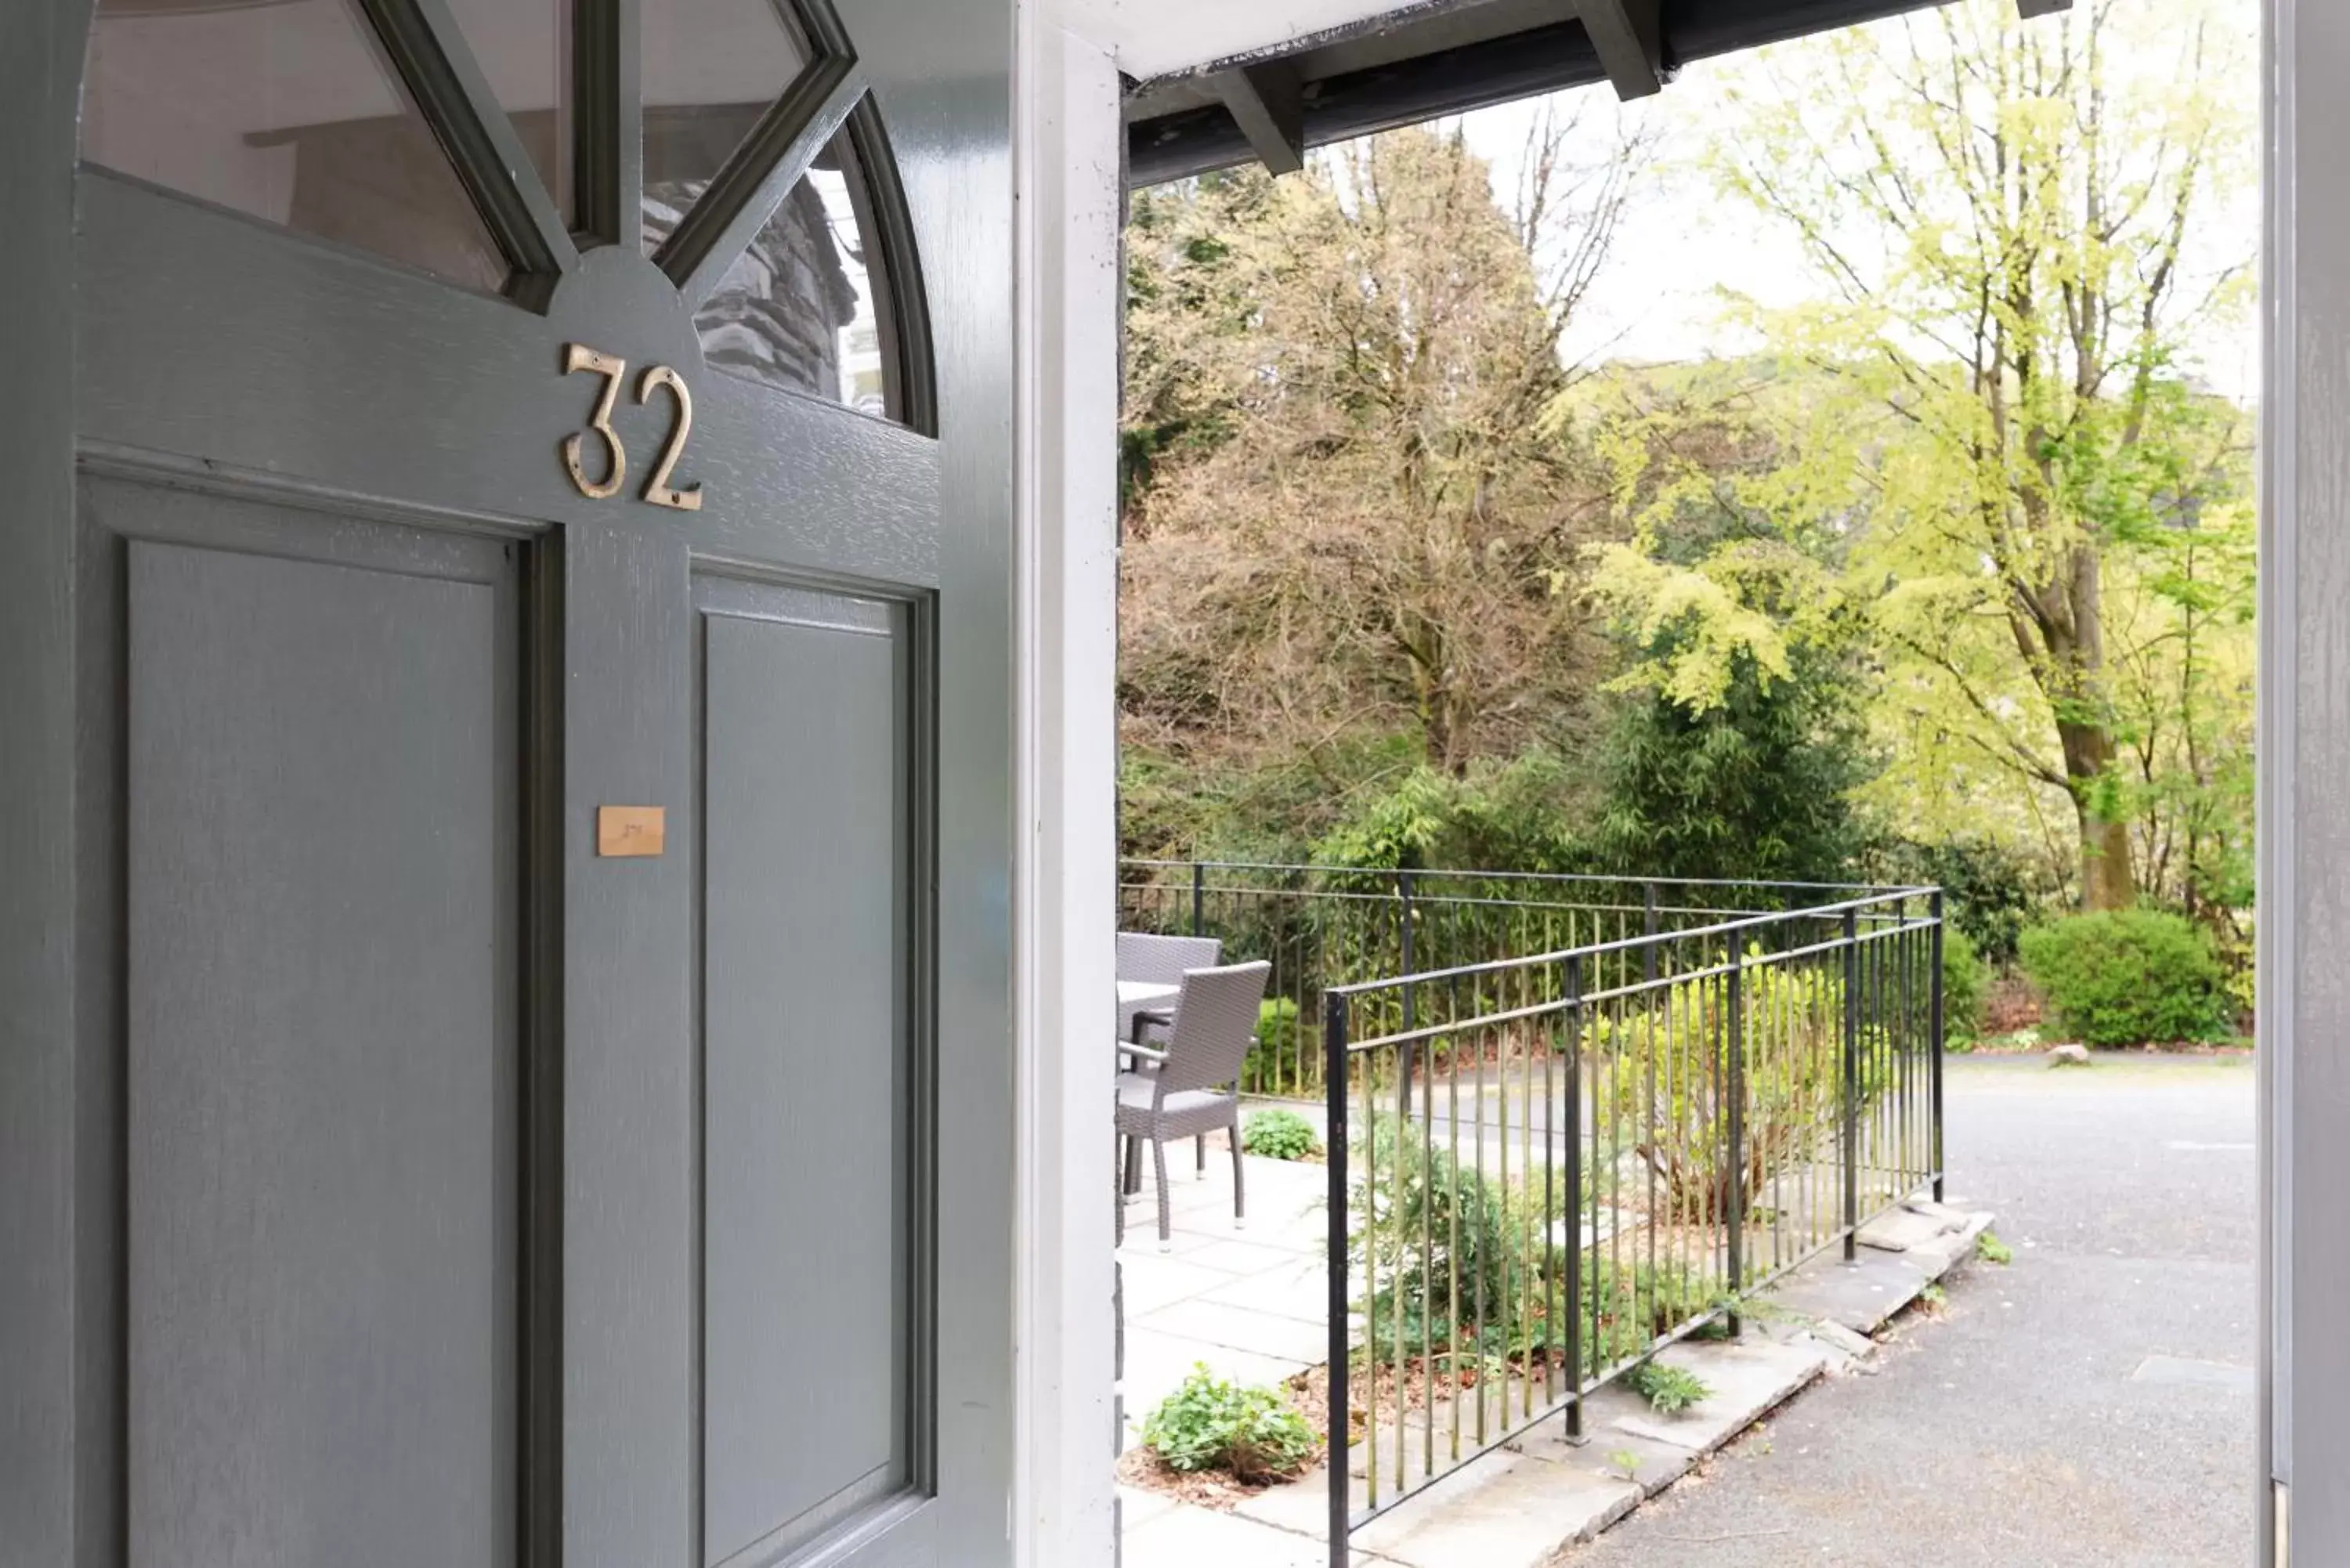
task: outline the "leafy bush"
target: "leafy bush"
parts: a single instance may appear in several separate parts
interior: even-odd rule
[[[1576,1314],[1582,1375],[1596,1376],[1650,1349],[1660,1338],[1724,1303],[1728,1297],[1690,1269],[1669,1259],[1617,1267],[1601,1249],[1583,1251],[1581,1291],[1570,1292],[1570,1221],[1562,1214],[1545,1219],[1545,1199],[1454,1161],[1445,1147],[1426,1148],[1419,1133],[1392,1116],[1381,1116],[1367,1140],[1357,1131],[1350,1148],[1349,1275],[1376,1286],[1356,1307],[1364,1313],[1369,1356],[1382,1366],[1428,1354],[1447,1374],[1480,1375],[1497,1363],[1546,1357],[1564,1362],[1570,1309]]]
[[[1987,838],[1961,838],[1931,845],[1896,839],[1876,844],[1860,863],[1864,879],[1887,885],[1937,886],[1945,890],[1945,912],[1953,929],[1964,932],[1979,955],[1989,966],[2002,967],[2015,962],[2021,933],[2063,894],[2045,860]]]
[[[1979,1036],[1984,1002],[1990,975],[1972,941],[1963,929],[1953,924],[1944,929],[1942,972],[1946,1042],[1960,1049],[1971,1044]]]
[[[1683,1368],[1651,1359],[1632,1369],[1623,1379],[1627,1387],[1648,1402],[1652,1408],[1663,1414],[1678,1414],[1710,1397],[1713,1390],[1694,1374]]]
[[[1244,1061],[1239,1085],[1243,1093],[1276,1093],[1301,1075],[1297,1049],[1299,1008],[1295,1000],[1285,997],[1271,997],[1261,1002],[1255,1039]]]
[[[1321,1152],[1322,1145],[1311,1124],[1292,1111],[1275,1108],[1257,1113],[1248,1118],[1243,1133],[1243,1152],[1284,1160],[1301,1160]]]
[[[2228,1033],[2230,1007],[2223,968],[2206,932],[2181,917],[2152,909],[2077,915],[2025,932],[2021,945],[2023,968],[2060,1019],[2062,1032],[2088,1044],[2109,1046],[2220,1039]]]
[[[1243,1386],[1217,1377],[1206,1365],[1198,1364],[1183,1384],[1149,1414],[1144,1427],[1144,1440],[1170,1468],[1185,1472],[1222,1468],[1243,1481],[1294,1476],[1311,1461],[1319,1444],[1305,1416],[1287,1405],[1279,1390],[1261,1386]]]
[[[1730,1082],[1719,1065],[1727,1028],[1725,989],[1709,980],[1682,981],[1654,993],[1647,1012],[1604,1013],[1590,1026],[1589,1045],[1596,1071],[1596,1106],[1627,1127],[1638,1154],[1659,1179],[1666,1206],[1678,1223],[1710,1224],[1727,1221],[1733,1189],[1749,1213],[1776,1172],[1817,1149],[1842,1126],[1844,1110],[1843,1044],[1844,984],[1841,973],[1828,968],[1762,961],[1746,969],[1739,1033],[1744,1088],[1742,1167],[1730,1168]],[[1863,1114],[1881,1091],[1890,1071],[1883,1030],[1865,1025],[1859,1047]]]

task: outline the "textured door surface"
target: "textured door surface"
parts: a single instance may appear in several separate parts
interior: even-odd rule
[[[78,197],[75,581],[76,1319],[43,1342],[75,1361],[80,1561],[164,1568],[1001,1562],[1010,1451],[1008,1012],[1004,924],[1008,433],[1003,424],[1008,6],[922,0],[312,0],[194,6],[99,0],[90,21]],[[616,807],[639,830],[621,855],[602,836]]]

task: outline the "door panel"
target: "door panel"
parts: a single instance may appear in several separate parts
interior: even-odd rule
[[[125,564],[126,1049],[128,1557],[132,1565],[484,1564],[512,1562],[515,1525],[519,1037],[515,1002],[515,642],[503,551],[484,546],[489,580],[469,580],[133,537]],[[284,516],[276,509],[163,493],[123,493],[112,509],[226,540]]]
[[[704,643],[703,1562],[761,1561],[806,1546],[906,1491],[914,1480],[911,1387],[918,1314],[910,1299],[916,1192],[913,1033],[907,994],[911,968],[913,827],[908,796],[908,606],[743,583],[703,583]]]

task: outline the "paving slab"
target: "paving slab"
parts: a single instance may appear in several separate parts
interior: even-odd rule
[[[1826,1354],[1816,1345],[1775,1344],[1758,1338],[1735,1342],[1685,1342],[1658,1354],[1657,1361],[1689,1371],[1709,1386],[1709,1397],[1684,1411],[1670,1415],[1654,1411],[1617,1420],[1613,1426],[1631,1435],[1703,1452],[1715,1449],[1820,1376],[1828,1365]]]
[[[1121,1532],[1131,1531],[1178,1506],[1177,1500],[1170,1494],[1120,1484],[1117,1489]]]
[[[1856,1333],[1869,1336],[1918,1296],[1931,1278],[1925,1270],[1904,1255],[1863,1250],[1856,1262],[1846,1263],[1834,1251],[1796,1269],[1769,1294],[1774,1308],[1837,1323]]]
[[[1159,1308],[1232,1284],[1234,1275],[1191,1262],[1189,1256],[1130,1254],[1123,1258],[1123,1301],[1128,1322],[1133,1323]]]
[[[1329,1558],[1327,1544],[1313,1536],[1282,1530],[1233,1514],[1179,1502],[1157,1517],[1126,1532],[1121,1543],[1122,1568],[1327,1568]]]
[[[1906,1207],[1897,1207],[1862,1225],[1858,1234],[1860,1245],[1884,1251],[1901,1252],[1931,1241],[1942,1235],[1963,1229],[1964,1217],[1949,1217],[1919,1212]]]
[[[1327,1319],[1329,1277],[1320,1260],[1299,1262],[1294,1254],[1284,1254],[1291,1261],[1247,1275],[1222,1281],[1200,1297],[1203,1301],[1314,1324],[1318,1331]]]
[[[1428,1492],[1357,1530],[1353,1540],[1360,1549],[1414,1568],[1513,1568],[1542,1563],[1564,1547],[1592,1537],[1638,1505],[1645,1493],[1634,1483],[1496,1449],[1434,1484]]]
[[[1637,1483],[1645,1495],[1653,1496],[1683,1477],[1700,1456],[1694,1449],[1626,1430],[1621,1423],[1627,1418],[1637,1421],[1649,1414],[1646,1402],[1613,1385],[1586,1398],[1584,1438],[1578,1441],[1566,1438],[1564,1420],[1549,1421],[1510,1443],[1513,1449],[1532,1458]]]
[[[1294,1266],[1307,1258],[1318,1266],[1322,1258],[1318,1248],[1309,1251],[1269,1243],[1259,1236],[1246,1241],[1230,1238],[1218,1239],[1184,1254],[1184,1262],[1225,1272],[1235,1276],[1258,1272],[1272,1267]]]
[[[1327,1360],[1328,1336],[1324,1324],[1194,1298],[1129,1318],[1129,1332],[1147,1330],[1308,1364],[1318,1364]]]

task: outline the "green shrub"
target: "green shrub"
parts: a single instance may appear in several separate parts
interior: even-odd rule
[[[1602,1248],[1583,1251],[1581,1292],[1570,1291],[1567,1218],[1559,1213],[1545,1225],[1546,1195],[1487,1175],[1442,1147],[1425,1148],[1418,1130],[1388,1115],[1378,1117],[1367,1140],[1358,1129],[1350,1144],[1349,1269],[1351,1279],[1376,1286],[1356,1307],[1364,1313],[1367,1355],[1382,1366],[1428,1355],[1442,1374],[1483,1376],[1498,1362],[1565,1358],[1572,1301],[1583,1376],[1596,1376],[1651,1349],[1659,1339],[1727,1303],[1726,1293],[1672,1259],[1617,1267]]]
[[[1261,1386],[1243,1386],[1217,1377],[1207,1366],[1199,1363],[1184,1383],[1148,1416],[1143,1439],[1169,1467],[1183,1473],[1221,1468],[1243,1481],[1294,1476],[1311,1461],[1319,1444],[1305,1417],[1289,1406],[1278,1389]]]
[[[1277,1108],[1259,1112],[1248,1117],[1243,1134],[1243,1147],[1245,1153],[1285,1160],[1301,1160],[1322,1152],[1321,1141],[1310,1123],[1294,1112]]]
[[[1729,1165],[1730,1079],[1719,1067],[1727,1024],[1725,988],[1710,979],[1687,980],[1649,993],[1646,1009],[1600,1014],[1586,1036],[1596,1072],[1595,1104],[1602,1116],[1613,1116],[1659,1183],[1662,1203],[1678,1224],[1726,1222],[1733,1189],[1750,1213],[1775,1174],[1821,1147],[1842,1125],[1844,1114],[1844,981],[1838,970],[1757,961],[1745,970],[1740,1032],[1744,1093],[1742,1169]],[[1892,1073],[1884,1029],[1864,1024],[1859,1043],[1860,1092],[1864,1116],[1884,1089]]]
[[[1979,1038],[1984,1001],[1990,975],[1973,943],[1962,929],[1952,924],[1944,929],[1942,972],[1946,1044],[1956,1049],[1970,1046]]]
[[[1653,1409],[1664,1414],[1678,1414],[1710,1397],[1713,1390],[1692,1372],[1651,1359],[1632,1369],[1624,1378],[1626,1387],[1648,1401]]]
[[[1298,1002],[1288,997],[1271,997],[1261,1002],[1255,1040],[1245,1057],[1239,1087],[1243,1094],[1278,1093],[1301,1076],[1301,1064],[1297,1056]]]
[[[2091,1045],[2110,1046],[2224,1039],[2230,1022],[2225,973],[2206,931],[2177,915],[2144,909],[2074,916],[2025,932],[2021,945],[2023,967],[2059,1020],[2061,1033]]]

